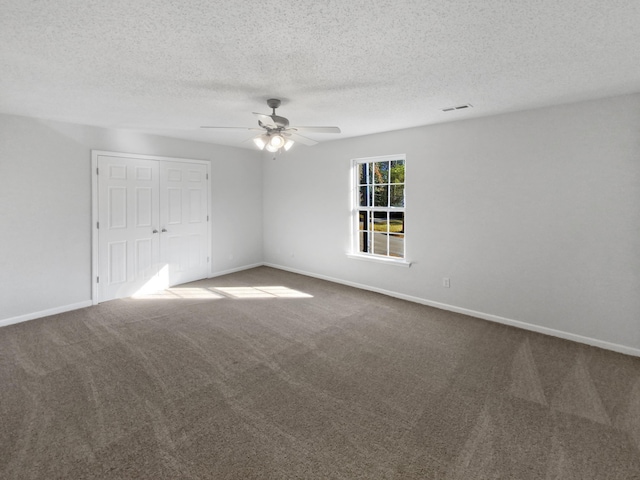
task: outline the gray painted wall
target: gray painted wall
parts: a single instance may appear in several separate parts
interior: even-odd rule
[[[258,154],[251,150],[225,147],[128,132],[37,120],[25,117],[0,115],[0,321],[79,304],[91,300],[91,149],[205,160],[211,160],[212,274],[262,262],[262,163]]]
[[[253,151],[0,114],[0,320],[90,301],[91,251],[91,149],[212,160],[212,274],[262,262],[477,313],[484,317],[523,322],[524,326],[640,354],[640,95],[631,95],[322,143],[310,149],[299,145],[274,161]],[[404,268],[346,258],[350,246],[351,158],[406,153],[407,157],[407,255],[413,266]],[[451,277],[451,289],[442,288],[443,276]]]
[[[610,344],[640,350],[640,94],[385,133],[324,143],[310,148],[298,146],[275,161],[264,161],[264,230],[265,262],[286,268],[367,286],[525,324],[537,330],[569,333],[568,338],[597,340],[596,344]],[[346,258],[350,245],[350,172],[351,158],[406,153],[407,184],[406,247],[410,269]],[[451,289],[441,287],[443,276],[451,277]]]

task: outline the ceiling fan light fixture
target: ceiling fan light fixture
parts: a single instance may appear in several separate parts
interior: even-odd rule
[[[285,140],[282,135],[278,134],[274,134],[276,135],[272,135],[269,141],[269,145],[277,150],[281,148],[285,145]]]
[[[265,149],[269,152],[274,153],[278,151],[280,149],[275,147],[274,147],[269,143],[267,143],[265,147]]]
[[[267,142],[266,135],[260,135],[256,137],[253,140],[256,146],[261,150],[263,150],[267,144]]]
[[[295,142],[294,141],[289,139],[289,141],[288,139],[284,145],[285,152],[286,151],[287,151],[292,147]]]

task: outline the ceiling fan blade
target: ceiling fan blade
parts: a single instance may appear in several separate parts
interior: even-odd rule
[[[312,146],[318,143],[317,141],[308,138],[289,131],[284,131],[286,132],[283,132],[285,136],[296,142],[298,142],[305,145]]]
[[[230,127],[210,126],[202,126],[199,128],[218,129],[230,129],[243,130],[264,131],[262,128],[252,127]]]
[[[330,126],[294,126],[292,127],[288,127],[300,131],[319,133],[337,133],[335,134],[341,133],[340,127]]]
[[[278,125],[276,124],[271,116],[254,112],[252,112],[253,114],[257,116],[262,124],[270,128],[278,128]]]

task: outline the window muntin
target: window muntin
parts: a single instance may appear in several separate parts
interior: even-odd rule
[[[405,259],[405,158],[403,154],[386,157],[377,157],[354,160],[355,164],[355,230],[354,252],[363,255],[369,255],[391,259]]]

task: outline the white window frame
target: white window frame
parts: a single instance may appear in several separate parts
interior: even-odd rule
[[[351,231],[351,250],[347,255],[349,258],[376,262],[386,264],[409,267],[412,263],[407,260],[407,252],[406,231],[404,239],[404,257],[397,257],[365,252],[360,252],[359,225],[359,211],[364,210],[372,212],[380,211],[385,212],[402,212],[406,223],[406,154],[395,154],[382,156],[358,158],[351,159],[352,206],[351,207],[352,214]],[[370,163],[390,161],[395,161],[400,160],[404,161],[405,169],[404,195],[405,199],[403,207],[377,207],[373,206],[363,207],[359,206],[359,194],[360,188],[358,174],[358,165],[365,163]]]

